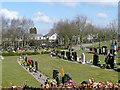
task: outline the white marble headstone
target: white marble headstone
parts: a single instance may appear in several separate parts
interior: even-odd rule
[[[85,54],[83,52],[81,55],[81,60],[82,64],[85,64]]]

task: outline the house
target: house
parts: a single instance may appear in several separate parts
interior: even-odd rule
[[[43,40],[44,39],[42,34],[30,34],[30,40]]]
[[[48,42],[55,42],[57,39],[57,35],[58,37],[57,33],[49,33],[44,36],[44,37],[50,41]]]

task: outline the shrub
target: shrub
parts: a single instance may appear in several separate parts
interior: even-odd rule
[[[19,52],[13,53],[14,52],[10,53],[2,53],[2,56],[15,56],[26,55],[26,54],[29,55],[36,55],[41,53],[37,52],[25,52],[17,53]]]
[[[51,52],[49,51],[42,51],[41,54],[49,54]]]

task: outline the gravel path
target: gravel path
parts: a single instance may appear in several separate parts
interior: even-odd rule
[[[37,71],[37,73],[33,72],[28,72],[30,71],[25,68],[27,67],[24,67],[24,66],[20,64],[19,60],[16,61],[19,63],[20,67],[21,66],[30,74],[39,82],[41,83],[39,84],[45,84],[46,79],[49,78],[50,81],[51,79],[50,78],[41,73],[42,72]],[[41,78],[40,76],[41,74]]]

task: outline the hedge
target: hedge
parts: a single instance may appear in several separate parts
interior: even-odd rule
[[[2,56],[15,56],[26,55],[26,54],[29,55],[36,55],[41,53],[37,52],[27,52],[17,53],[19,52],[13,53],[14,52],[10,53],[2,53]]]
[[[49,54],[51,52],[49,51],[42,51],[41,54]],[[62,52],[58,50],[58,53],[60,53]]]
[[[49,51],[42,51],[41,54],[49,54],[51,52]]]

